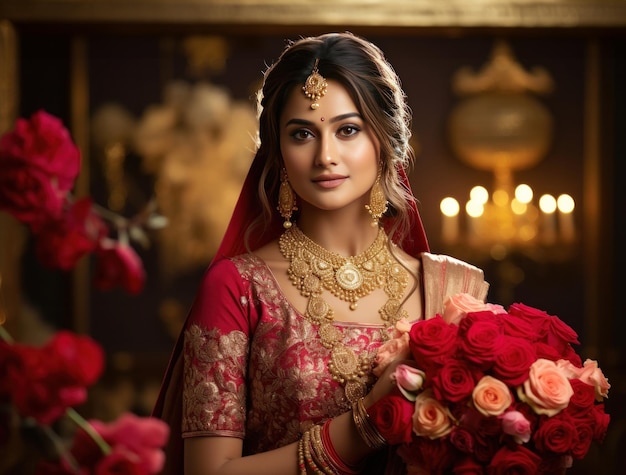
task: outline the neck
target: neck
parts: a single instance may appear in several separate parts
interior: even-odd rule
[[[330,213],[323,210],[323,217],[313,213],[303,213],[297,222],[297,227],[310,239],[325,249],[345,257],[358,255],[367,249],[374,241],[378,234],[378,228],[371,226],[371,218],[364,212],[362,217],[347,216],[343,213]]]

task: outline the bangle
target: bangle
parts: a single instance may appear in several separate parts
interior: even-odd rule
[[[364,404],[364,398],[360,398],[353,404],[353,419],[357,430],[359,434],[368,447],[378,450],[384,447],[387,443],[383,436],[379,432],[370,419]]]
[[[303,437],[301,437],[298,442],[298,461],[299,471],[300,475],[307,475],[306,467],[305,463],[304,454],[304,441]]]
[[[324,474],[329,475],[338,475],[338,473],[331,465],[325,452],[321,436],[321,426],[315,425],[310,429],[311,441],[311,446],[315,460],[321,468]]]
[[[331,439],[329,430],[331,419],[328,419],[323,425],[321,429],[321,442],[326,454],[327,459],[331,466],[339,475],[358,475],[362,471],[360,467],[349,465],[342,459],[336,451]]]

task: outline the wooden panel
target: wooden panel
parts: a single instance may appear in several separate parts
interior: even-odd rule
[[[538,0],[534,1],[480,0],[467,1],[457,0],[396,0],[392,1],[376,0],[122,0],[3,0],[0,5],[0,17],[18,22],[101,23],[139,23],[257,25],[317,25],[423,27],[559,27],[577,28],[582,27],[626,27],[626,0]]]

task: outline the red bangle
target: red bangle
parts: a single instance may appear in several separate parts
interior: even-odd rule
[[[360,468],[346,464],[336,451],[331,439],[329,428],[331,420],[330,418],[322,425],[321,435],[322,441],[328,460],[340,475],[357,475],[361,472]]]

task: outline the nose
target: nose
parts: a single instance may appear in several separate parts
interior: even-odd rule
[[[315,162],[316,166],[326,167],[330,165],[336,164],[338,159],[338,151],[335,143],[333,139],[332,134],[321,134],[319,141],[318,149],[316,153]]]

